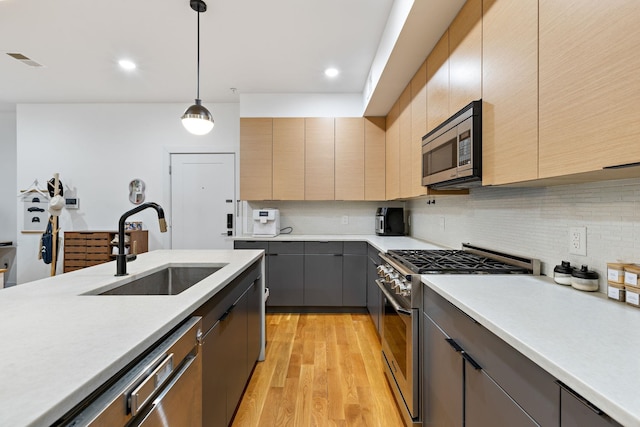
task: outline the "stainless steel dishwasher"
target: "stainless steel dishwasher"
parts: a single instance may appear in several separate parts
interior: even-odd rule
[[[72,419],[59,424],[65,426],[74,426],[108,427],[125,426],[164,427],[169,426],[202,427],[202,363],[200,351],[200,340],[202,333],[201,317],[192,317],[164,339],[155,345],[144,358],[120,375],[118,379],[104,391],[74,414]]]

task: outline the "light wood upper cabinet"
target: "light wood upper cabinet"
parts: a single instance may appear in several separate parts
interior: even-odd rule
[[[426,70],[427,66],[425,61],[413,77],[410,84],[411,90],[411,157],[410,161],[411,167],[411,187],[410,196],[417,196],[427,194],[427,188],[422,186],[422,138],[427,132],[427,93],[426,82],[427,74]]]
[[[386,118],[387,127],[386,134],[386,142],[385,154],[386,162],[385,160],[386,200],[393,200],[400,197],[399,155],[400,157],[399,146],[399,137],[400,122],[399,118],[400,112],[399,102],[397,101],[390,110]]]
[[[427,66],[427,131],[432,130],[445,120],[450,117],[449,104],[449,90],[450,86],[449,77],[449,31],[447,30],[435,46],[429,55],[426,60]]]
[[[399,101],[400,114],[399,119],[399,166],[400,188],[400,198],[412,197],[412,170],[411,166],[412,160],[412,131],[411,96],[411,88],[409,84],[400,96]]]
[[[245,200],[272,200],[272,118],[240,118],[240,199]]]
[[[385,143],[386,121],[385,117],[364,117],[364,124],[365,158],[365,200],[373,200],[378,201],[385,200]]]
[[[538,0],[499,1],[493,0],[483,0],[483,86],[482,90],[483,106],[483,185],[511,183],[536,179],[538,175],[538,6]]]
[[[335,143],[334,122],[334,118],[305,118],[305,200],[334,200],[335,192],[334,182]]]
[[[305,123],[303,118],[273,118],[273,200],[304,200],[305,192]]]
[[[364,122],[362,118],[335,118],[335,200],[364,200],[365,196],[365,157]]]
[[[449,61],[450,93],[449,106],[450,114],[454,114],[472,101],[482,99],[482,0],[467,0],[465,4],[449,27]]]
[[[640,162],[640,122],[636,104],[640,88],[640,57],[638,50],[640,35],[638,24],[640,17],[640,3],[636,0],[614,0],[610,2],[597,2],[540,0],[540,142],[540,178],[550,177],[599,170],[605,167]]]

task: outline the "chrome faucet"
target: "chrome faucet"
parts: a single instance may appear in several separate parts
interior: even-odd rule
[[[153,202],[149,202],[140,205],[124,213],[119,219],[118,236],[118,254],[116,255],[117,271],[116,276],[123,276],[127,275],[127,271],[126,267],[127,257],[125,253],[125,221],[128,217],[145,209],[152,208],[156,210],[158,215],[159,225],[161,232],[167,232],[167,227],[164,212],[161,206]]]

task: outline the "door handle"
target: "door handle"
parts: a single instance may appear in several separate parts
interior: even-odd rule
[[[228,229],[232,229],[233,227],[233,214],[229,213],[228,215],[227,213],[227,227]]]

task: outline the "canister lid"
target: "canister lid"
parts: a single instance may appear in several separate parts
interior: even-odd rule
[[[575,267],[572,267],[568,261],[563,261],[562,260],[561,265],[556,265],[554,269],[554,273],[571,274],[575,269]]]
[[[598,276],[599,277],[597,272],[588,270],[588,266],[583,264],[580,270],[575,269],[572,273],[572,276],[577,278],[588,279],[598,279]]]

